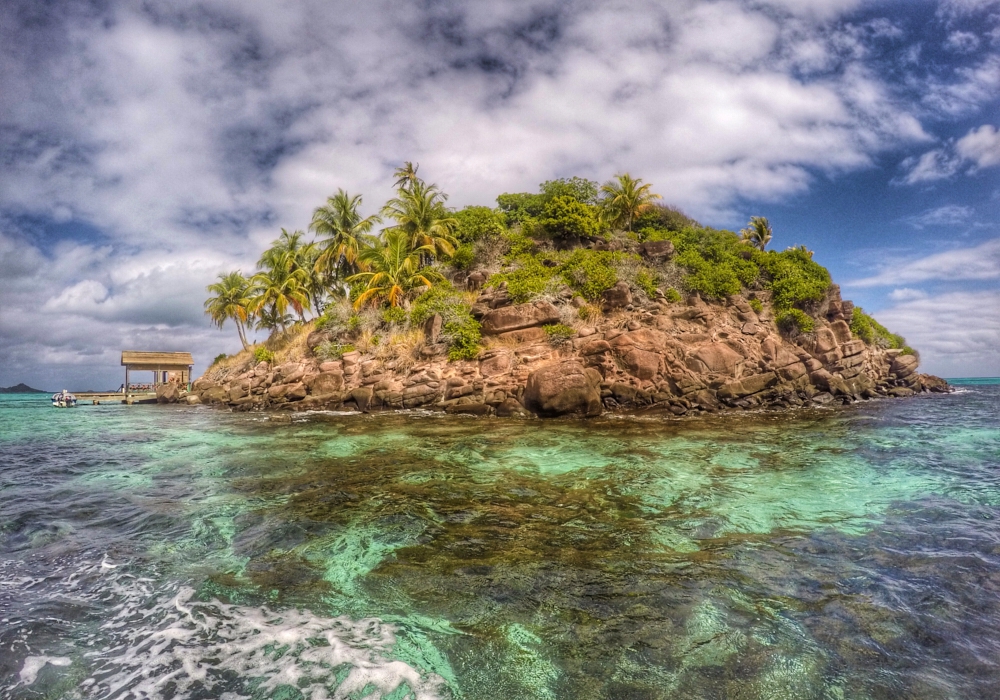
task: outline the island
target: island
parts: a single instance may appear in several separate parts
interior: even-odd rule
[[[709,228],[664,204],[643,180],[620,174],[603,185],[579,177],[543,182],[538,193],[500,194],[496,207],[447,208],[445,194],[418,176],[416,166],[407,163],[397,171],[397,194],[377,215],[361,216],[362,197],[339,191],[314,212],[310,227],[317,239],[307,243],[303,231],[285,231],[261,257],[255,274],[226,273],[211,287],[206,309],[217,326],[233,320],[244,348],[233,356],[220,356],[187,392],[178,386],[161,388],[159,401],[222,404],[237,410],[359,410],[433,409],[484,416],[596,416],[608,411],[640,411],[671,416],[768,407],[795,408],[950,390],[944,379],[918,373],[919,353],[842,295],[839,287],[804,246],[768,251],[773,235],[768,219],[754,216],[740,233]],[[267,341],[253,345],[247,338],[252,329],[268,331]]]

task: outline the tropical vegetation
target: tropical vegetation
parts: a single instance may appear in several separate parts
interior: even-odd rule
[[[332,339],[314,350],[323,357],[338,357],[349,349],[377,349],[392,341],[414,348],[429,317],[441,316],[441,326],[427,342],[446,343],[452,360],[474,358],[482,344],[479,324],[471,313],[476,294],[455,285],[472,272],[517,303],[579,295],[579,319],[590,319],[601,313],[601,296],[624,281],[635,296],[676,303],[693,294],[714,301],[746,292],[755,311],[762,312],[761,298],[769,299],[783,333],[809,333],[815,328],[815,315],[831,284],[830,275],[804,246],[768,251],[774,232],[767,218],[754,215],[739,233],[704,226],[663,201],[644,180],[622,172],[603,184],[577,176],[542,182],[537,192],[505,193],[497,196],[497,206],[448,207],[446,192],[419,176],[419,165],[408,161],[394,171],[395,194],[376,212],[363,212],[363,195],[339,189],[313,212],[307,228],[315,237],[284,229],[260,257],[252,274],[225,272],[210,286],[205,311],[218,328],[232,320],[244,349],[254,346],[249,334],[261,329],[273,337],[311,320],[313,329],[326,331]],[[855,335],[868,343],[904,350],[905,340],[891,333],[857,307],[850,325]],[[643,254],[647,246],[669,242],[670,254],[658,257]],[[565,323],[545,329],[555,343],[568,336]]]

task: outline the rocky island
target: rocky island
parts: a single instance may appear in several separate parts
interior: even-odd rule
[[[376,410],[428,409],[485,416],[596,416],[608,411],[644,411],[676,416],[721,410],[818,405],[949,390],[943,379],[918,373],[918,354],[847,299],[805,247],[768,252],[771,230],[767,220],[756,216],[740,234],[704,227],[670,207],[655,203],[646,185],[625,175],[602,187],[580,178],[543,183],[539,194],[500,195],[497,209],[470,207],[457,212],[446,209],[436,188],[418,179],[411,165],[409,177],[403,168],[398,197],[382,210],[398,224],[364,241],[363,220],[356,210],[361,198],[335,197],[315,212],[312,228],[329,239],[313,251],[286,232],[261,259],[259,276],[282,266],[287,279],[297,255],[305,291],[309,274],[326,272],[326,298],[316,319],[305,321],[308,293],[285,300],[263,290],[275,280],[248,278],[241,292],[259,317],[275,319],[291,307],[300,315],[277,322],[267,342],[217,360],[186,394],[176,387],[162,388],[160,401],[222,404],[237,410]],[[233,317],[246,340],[238,311]],[[424,219],[412,214],[423,203]]]

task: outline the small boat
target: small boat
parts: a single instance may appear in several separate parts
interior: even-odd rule
[[[52,396],[52,406],[59,408],[69,408],[76,407],[77,403],[76,397],[67,390],[63,390],[62,392],[57,393]]]

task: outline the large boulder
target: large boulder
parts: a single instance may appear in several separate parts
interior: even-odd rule
[[[344,376],[342,372],[338,371],[327,371],[311,377],[306,383],[310,395],[324,395],[338,392],[344,388]]]
[[[587,416],[597,416],[602,412],[601,396],[593,376],[588,374],[582,365],[575,361],[568,361],[546,366],[533,372],[528,378],[524,394],[524,404],[527,409],[544,416],[558,416],[572,414]]]
[[[611,288],[605,291],[602,296],[603,308],[610,310],[624,308],[632,304],[633,300],[628,284],[624,281],[620,281]]]
[[[216,384],[212,384],[202,390],[199,395],[202,402],[205,403],[223,403],[228,401],[229,397],[228,391],[222,386]]]
[[[164,404],[176,403],[179,399],[180,391],[178,384],[173,383],[157,385],[156,392],[156,397],[157,403]]]
[[[673,256],[675,249],[673,243],[667,239],[662,241],[648,241],[641,244],[640,249],[643,256],[656,259],[665,259]]]
[[[912,375],[916,370],[920,360],[914,355],[898,355],[891,363],[890,372],[895,374],[897,378],[902,379]]]
[[[622,361],[629,373],[638,378],[644,380],[651,380],[659,373],[661,365],[661,356],[656,353],[643,350],[637,348],[633,348],[623,355]]]
[[[701,347],[694,351],[687,359],[686,363],[689,369],[695,372],[707,372],[720,374],[728,376],[735,376],[744,359],[741,355],[723,343],[713,343]]]
[[[485,314],[481,323],[483,335],[495,335],[516,330],[558,323],[560,319],[559,311],[554,305],[548,302],[539,302],[532,304],[521,304],[494,309]]]
[[[306,340],[306,344],[310,351],[314,351],[321,343],[331,342],[334,338],[334,336],[331,332],[324,330],[317,330],[309,333]]]

